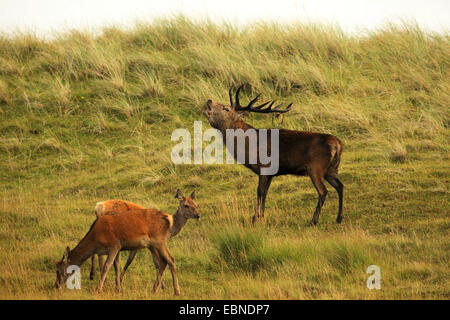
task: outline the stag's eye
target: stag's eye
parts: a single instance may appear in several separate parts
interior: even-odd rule
[[[223,109],[227,112],[231,111],[230,110],[230,109],[226,107]]]

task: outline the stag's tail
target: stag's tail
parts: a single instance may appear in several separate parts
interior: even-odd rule
[[[338,170],[341,158],[342,148],[342,144],[340,140],[336,137],[332,136],[330,136],[327,141],[330,147],[331,157],[331,159],[330,164],[328,169],[328,173],[331,174],[337,175],[338,174]]]

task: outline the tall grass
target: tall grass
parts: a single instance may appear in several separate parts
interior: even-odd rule
[[[410,298],[448,298],[449,157],[450,51],[449,35],[425,32],[415,25],[390,25],[354,37],[331,25],[299,24],[283,25],[264,23],[243,27],[196,23],[182,17],[139,24],[128,31],[112,26],[95,35],[81,30],[62,33],[48,41],[29,34],[1,35],[0,40],[0,243],[0,298],[173,298],[170,292],[150,293],[154,274],[149,253],[141,252],[126,277],[122,293],[115,293],[110,280],[103,295],[94,296],[94,284],[83,278],[81,292],[53,291],[54,264],[67,245],[75,246],[92,223],[95,202],[110,198],[122,198],[172,213],[177,208],[173,196],[178,187],[187,193],[195,187],[202,217],[199,223],[191,223],[168,244],[178,267],[183,298],[351,299]],[[210,128],[199,112],[207,99],[228,102],[228,86],[247,83],[243,95],[249,98],[259,92],[265,97],[294,103],[294,109],[284,116],[281,127],[335,134],[345,143],[340,175],[345,186],[344,225],[334,225],[338,198],[331,187],[317,228],[306,227],[318,198],[308,179],[289,177],[275,178],[268,195],[266,217],[257,227],[250,224],[256,201],[256,177],[240,165],[174,165],[170,159],[172,131],[177,128],[193,129],[193,120],[203,120],[203,128]],[[372,264],[381,266],[383,290],[371,291],[366,288],[366,267]],[[245,119],[257,127],[271,127],[272,118],[253,114]]]

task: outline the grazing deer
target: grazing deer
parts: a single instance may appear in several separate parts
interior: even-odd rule
[[[98,219],[101,215],[116,214],[122,212],[130,211],[136,209],[146,209],[141,206],[127,201],[115,199],[116,200],[109,200],[97,203],[94,211]],[[138,250],[130,251],[126,266],[121,274],[120,279],[122,282],[123,275],[129,265],[128,261],[132,262]],[[91,264],[90,279],[93,280],[95,275],[95,255],[92,255],[91,260]],[[103,266],[103,255],[98,255],[99,268],[101,273]],[[120,254],[118,254],[116,259],[118,260],[117,263],[120,267]]]
[[[125,200],[113,199],[115,200],[107,200],[96,204],[94,211],[97,217],[97,218],[103,215],[118,214],[116,213],[131,211],[135,209],[145,209],[144,207]],[[174,219],[174,224],[170,231],[170,237],[176,236],[186,224],[188,217],[185,217],[182,210],[179,210],[173,215]],[[120,275],[120,284],[122,282],[124,275],[129,266],[133,261],[138,250],[131,250],[125,265]],[[93,280],[95,273],[95,254],[92,257],[90,279]],[[100,273],[103,266],[103,256],[98,254],[99,265]],[[191,200],[195,198],[195,191],[193,191],[190,196]],[[117,263],[120,267],[120,254],[118,254],[116,259],[118,259]],[[153,259],[155,267],[158,271],[157,260]],[[161,287],[165,289],[164,281],[161,282]]]
[[[88,258],[95,254],[108,256],[101,273],[101,278],[97,291],[101,291],[109,269],[114,261],[116,275],[116,289],[120,290],[119,266],[116,262],[116,256],[123,250],[136,250],[148,248],[157,262],[157,275],[153,290],[157,291],[161,285],[162,276],[167,264],[171,270],[175,295],[180,293],[176,271],[175,261],[168,251],[166,243],[168,237],[179,232],[189,218],[200,219],[195,200],[195,191],[188,197],[184,197],[179,189],[175,197],[179,200],[179,206],[177,212],[172,215],[153,209],[137,209],[110,215],[101,215],[92,225],[88,232],[72,251],[68,246],[61,261],[57,262],[57,266],[55,288],[61,288],[68,278],[67,270],[68,266],[73,265],[81,266]]]
[[[237,89],[234,103],[232,96],[232,86],[229,91],[230,105],[226,105],[210,100],[206,102],[203,112],[211,125],[222,133],[223,141],[228,147],[226,131],[230,129],[241,129],[245,132],[252,130],[256,131],[256,145],[250,146],[249,138],[245,140],[245,161],[244,165],[259,176],[259,181],[257,191],[257,207],[253,222],[258,218],[264,217],[265,201],[269,187],[274,176],[291,174],[301,176],[309,176],[318,193],[318,202],[310,225],[317,224],[319,220],[319,215],[327,194],[327,190],[323,180],[327,181],[338,191],[339,201],[339,208],[336,222],[341,223],[343,216],[343,185],[338,178],[338,169],[341,157],[342,146],[340,141],[337,137],[327,134],[279,129],[279,163],[278,172],[272,175],[261,175],[261,169],[268,166],[261,164],[259,153],[257,163],[253,164],[249,163],[249,154],[253,154],[259,150],[260,140],[258,130],[243,121],[241,117],[244,113],[251,112],[268,114],[272,113],[279,114],[287,112],[292,108],[292,102],[284,109],[280,109],[282,104],[272,107],[275,102],[266,102],[258,106],[253,107],[259,96],[250,101],[248,105],[244,107],[240,105],[239,94],[243,86],[242,85]],[[267,134],[267,148],[272,154],[271,143],[272,132],[268,129]],[[237,142],[237,136],[233,137],[234,150],[230,150],[236,160]]]

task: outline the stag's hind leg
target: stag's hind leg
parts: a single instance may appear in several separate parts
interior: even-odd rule
[[[338,194],[339,198],[339,206],[338,215],[336,221],[337,223],[341,223],[343,216],[343,192],[344,186],[335,174],[326,174],[325,179],[334,187]]]
[[[320,174],[313,171],[310,175],[312,182],[316,189],[318,193],[318,202],[314,213],[313,218],[310,223],[310,225],[316,225],[319,221],[319,217],[321,209],[325,201],[327,193],[327,190],[325,185],[323,182],[323,175]]]

